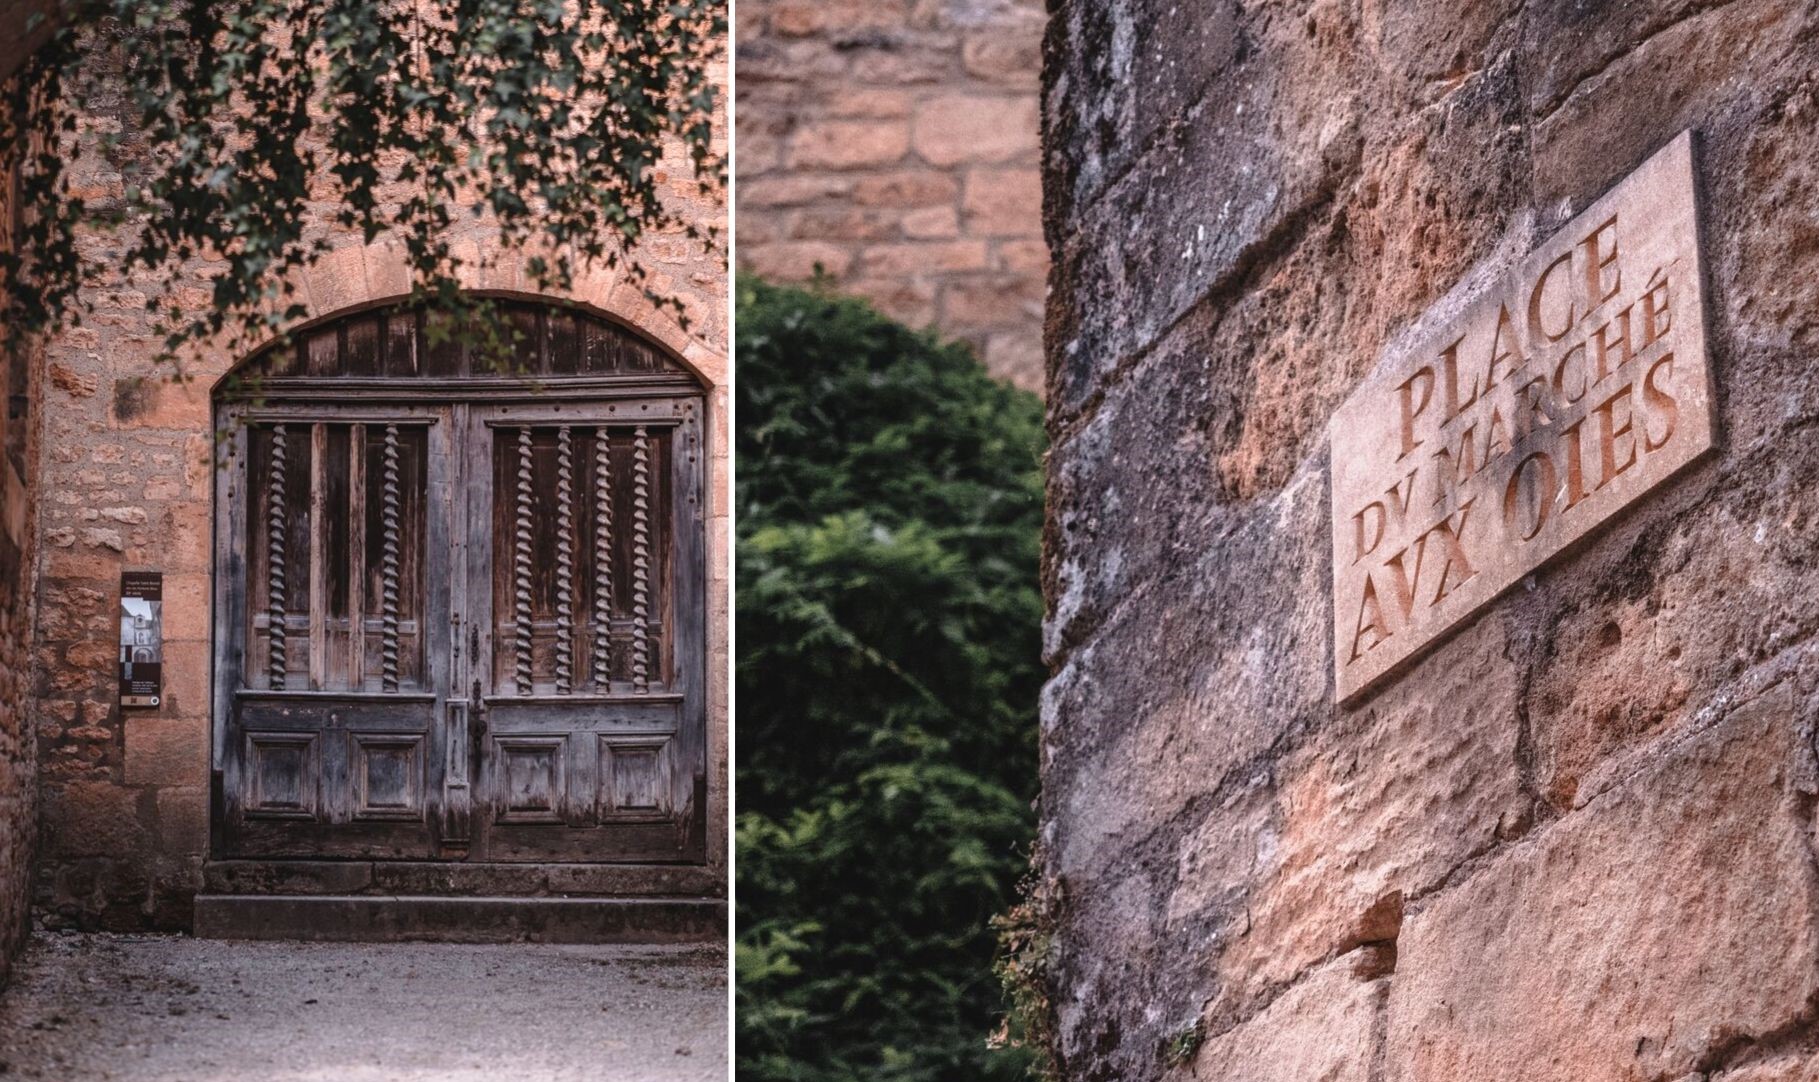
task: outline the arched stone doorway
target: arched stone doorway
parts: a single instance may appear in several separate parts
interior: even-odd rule
[[[516,338],[514,371],[499,372],[456,341],[432,334],[430,315],[395,305],[331,317],[252,357],[216,397],[216,424],[227,440],[216,481],[212,861],[362,861],[515,864],[697,863],[706,859],[706,587],[704,387],[667,352],[617,324],[568,307],[511,300],[497,302]]]

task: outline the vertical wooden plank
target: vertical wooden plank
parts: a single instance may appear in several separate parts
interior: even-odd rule
[[[456,414],[464,452],[458,484],[457,514],[465,516],[465,530],[458,534],[460,563],[456,564],[466,636],[459,653],[467,663],[455,676],[454,696],[469,704],[457,715],[467,738],[458,756],[451,747],[451,763],[459,765],[459,778],[451,776],[450,806],[470,809],[461,820],[472,857],[484,860],[488,825],[494,817],[486,780],[496,757],[484,732],[478,730],[486,696],[503,681],[495,648],[495,562],[506,562],[506,540],[495,527],[495,501],[508,495],[495,490],[495,431],[484,422],[491,411],[476,406],[457,406]]]
[[[648,624],[650,609],[650,471],[647,427],[640,425],[634,431],[633,576],[632,679],[634,693],[643,694],[649,691],[649,657]]]
[[[251,684],[246,671],[251,626],[246,611],[251,603],[247,571],[251,469],[249,436],[239,407],[227,407],[217,415],[218,429],[228,435],[215,454],[222,456],[215,466],[215,557],[211,740],[212,766],[221,784],[211,787],[210,827],[216,839],[222,836],[228,817],[237,814],[240,774],[237,741],[238,722],[234,711],[235,691]]]
[[[592,668],[596,691],[605,692],[611,688],[613,577],[612,542],[613,513],[612,468],[609,433],[605,425],[595,428],[595,537],[593,633]]]
[[[533,689],[532,565],[533,557],[533,510],[532,433],[529,425],[517,428],[517,457],[514,558],[514,651],[516,694],[529,696]]]
[[[670,617],[665,624],[673,644],[675,684],[667,689],[681,692],[684,698],[675,752],[670,762],[673,806],[679,809],[692,807],[696,827],[705,831],[707,809],[693,801],[696,778],[705,776],[707,757],[706,709],[707,687],[707,626],[710,609],[707,588],[707,464],[705,399],[691,400],[685,422],[674,431],[669,462],[673,486],[671,505],[672,596]]]
[[[574,518],[573,451],[571,426],[565,424],[558,427],[556,613],[555,681],[557,694],[571,694],[573,687],[574,634],[572,617],[574,606]]]
[[[310,553],[309,576],[309,639],[310,643],[309,676],[311,688],[321,690],[327,686],[326,646],[328,598],[327,593],[327,561],[329,548],[326,509],[326,483],[327,425],[318,421],[311,425],[311,446],[309,520]]]
[[[465,533],[461,452],[464,411],[459,407],[441,407],[426,437],[424,528],[416,543],[425,550],[417,564],[419,575],[426,575],[431,588],[417,590],[416,617],[422,630],[420,640],[425,653],[422,680],[437,695],[428,744],[426,791],[440,805],[440,814],[431,821],[437,825],[439,853],[444,858],[465,856],[469,837],[469,805],[467,779],[468,715],[465,704],[461,639],[464,595],[460,559]]]
[[[400,503],[399,432],[395,422],[385,425],[383,452],[382,510],[384,539],[382,562],[382,691],[397,692],[399,684],[399,579],[401,532]]]
[[[349,654],[347,669],[349,688],[357,690],[364,689],[366,585],[366,487],[367,427],[363,422],[352,425],[350,439],[348,505],[349,539],[348,598],[349,632],[347,649]]]

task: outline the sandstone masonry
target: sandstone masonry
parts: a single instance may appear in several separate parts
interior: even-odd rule
[[[1819,798],[1819,274],[1819,8],[1796,0],[1589,5],[1553,0],[1451,4],[1061,2],[1050,13],[1043,95],[1045,231],[1056,266],[1048,312],[1049,498],[1041,868],[1055,926],[1050,993],[1064,1078],[1365,1079],[1393,1082],[1792,1082],[1819,1066]],[[1341,706],[1334,678],[1330,417],[1384,358],[1402,356],[1435,306],[1464,305],[1687,128],[1695,132],[1715,446],[1446,633],[1412,663]]]
[[[913,326],[928,326],[972,344],[993,374],[1033,389],[1041,385],[1041,319],[1048,259],[1041,241],[1037,97],[1043,10],[1030,0],[752,0],[738,10],[738,242],[741,267],[780,281],[806,281],[820,269],[844,289],[869,298],[884,312]]]

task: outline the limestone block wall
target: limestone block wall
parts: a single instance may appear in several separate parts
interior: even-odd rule
[[[36,900],[49,923],[117,929],[186,927],[209,841],[211,546],[214,436],[211,389],[241,357],[213,348],[185,360],[180,373],[153,363],[158,348],[145,313],[146,283],[110,264],[119,241],[98,230],[80,240],[90,263],[106,269],[89,291],[94,315],[48,342],[44,369],[40,545],[35,584],[41,614],[35,635],[32,713],[42,773],[42,843]],[[728,485],[726,268],[679,237],[653,236],[642,249],[656,288],[682,300],[691,316],[687,330],[604,267],[583,277],[568,299],[621,319],[677,352],[710,387],[709,668],[710,860],[724,870],[727,778],[726,610]],[[400,250],[384,238],[370,246],[334,222],[332,187],[323,178],[311,214],[335,247],[299,285],[312,318],[407,295],[410,284]],[[159,709],[122,711],[115,703],[120,570],[164,572],[165,698]],[[73,182],[99,213],[120,205],[123,172],[143,149],[119,114],[99,107],[83,122],[74,151]],[[456,250],[477,267],[467,283],[472,289],[525,296],[530,287],[484,223],[459,236]],[[682,181],[690,172],[680,146],[666,163],[668,195],[684,212],[724,229],[725,207]],[[209,264],[199,261],[178,268],[176,286],[185,303],[206,305]],[[104,145],[107,132],[122,134],[118,150]]]
[[[751,0],[740,5],[735,31],[738,69],[737,223],[740,266],[780,281],[809,281],[819,268],[844,290],[863,295],[898,320],[970,342],[992,373],[1033,390],[1041,386],[1041,327],[1048,258],[1041,242],[1037,86],[1044,12],[1036,0]]]
[[[1056,265],[1049,311],[1050,494],[1040,862],[1055,942],[1048,989],[1063,1077],[1422,1082],[1581,1082],[1592,1079],[1782,1082],[1819,1077],[1819,887],[1814,740],[1819,708],[1819,111],[1819,8],[1802,0],[1359,4],[1062,0],[1050,13],[1044,86],[1046,234]],[[1510,265],[1685,128],[1697,130],[1718,449],[1491,604],[1400,676],[1347,709],[1335,705],[1326,419],[1407,327],[1466,276]]]

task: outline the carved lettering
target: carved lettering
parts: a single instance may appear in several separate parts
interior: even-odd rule
[[[1430,405],[1434,388],[1434,370],[1428,366],[1422,366],[1398,387],[1401,422],[1401,452],[1398,457],[1405,457],[1419,446],[1422,441],[1414,438],[1414,425],[1416,420]],[[1413,386],[1419,381],[1422,387],[1419,403],[1414,401]]]
[[[1449,422],[1477,401],[1480,389],[1477,376],[1473,375],[1469,391],[1462,396],[1459,387],[1459,365],[1458,350],[1465,340],[1462,336],[1443,350],[1439,357],[1443,378],[1442,383],[1445,394],[1445,408],[1442,423]]]
[[[1549,281],[1554,272],[1562,267],[1571,268],[1572,253],[1570,249],[1561,254],[1540,273],[1529,296],[1529,317],[1530,333],[1533,338],[1551,343],[1559,341],[1570,333],[1576,321],[1576,302],[1569,298],[1561,328],[1558,332],[1548,330],[1544,322],[1543,313]]]
[[[1617,313],[1613,320],[1599,326],[1592,334],[1595,352],[1595,380],[1602,383],[1613,371],[1629,363],[1633,358],[1629,328],[1631,309],[1626,307]],[[1620,357],[1615,365],[1611,364],[1609,357],[1614,348]],[[1613,337],[1610,332],[1613,325],[1617,327]]]
[[[1523,576],[1713,447],[1702,262],[1697,246],[1692,139],[1683,134],[1500,277],[1432,319],[1430,332],[1383,357],[1330,422],[1336,687],[1346,701],[1390,675]]]
[[[1674,363],[1674,356],[1670,351],[1648,368],[1643,385],[1643,398],[1652,415],[1660,420],[1661,434],[1658,439],[1645,431],[1644,442],[1645,450],[1651,454],[1664,448],[1673,437],[1679,416],[1679,409],[1674,395],[1666,388],[1671,385]]]
[[[1597,488],[1602,488],[1636,464],[1636,448],[1632,430],[1630,404],[1631,384],[1626,383],[1593,410],[1597,425],[1601,472]]]
[[[1491,343],[1490,358],[1486,367],[1485,385],[1487,389],[1494,388],[1499,381],[1498,370],[1503,367],[1512,372],[1521,365],[1520,351],[1516,342],[1516,330],[1506,307],[1500,307],[1498,320]]]
[[[1575,404],[1585,396],[1589,387],[1589,380],[1585,370],[1586,347],[1582,341],[1574,346],[1561,356],[1553,371],[1553,388],[1556,399],[1567,405]],[[1578,374],[1577,391],[1567,392],[1566,377],[1567,367],[1574,357],[1578,358]]]
[[[1384,622],[1381,604],[1378,598],[1373,579],[1367,574],[1365,578],[1352,641],[1350,659],[1355,661],[1362,655],[1388,639],[1390,633]],[[1368,632],[1372,637],[1370,643],[1359,648]]]
[[[1671,302],[1668,279],[1661,268],[1657,268],[1651,278],[1647,289],[1643,294],[1641,300],[1643,311],[1643,337],[1638,349],[1645,349],[1668,334],[1672,327]]]
[[[1457,448],[1442,446],[1435,451],[1432,457],[1436,468],[1434,475],[1436,479],[1434,504],[1443,503],[1450,494],[1477,474],[1480,468],[1480,459],[1476,447],[1476,425],[1471,425],[1460,432]]]
[[[1587,316],[1616,294],[1621,287],[1621,270],[1618,266],[1619,248],[1616,234],[1618,215],[1615,213],[1589,232],[1580,245],[1584,249]],[[1608,234],[1610,239],[1607,245],[1600,254],[1600,238]]]
[[[1525,457],[1516,467],[1505,490],[1503,505],[1506,526],[1514,527],[1518,522],[1531,521],[1530,525],[1514,530],[1521,541],[1531,540],[1546,524],[1551,510],[1557,483],[1557,472],[1550,454],[1544,451],[1536,451]]]

